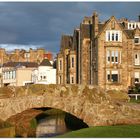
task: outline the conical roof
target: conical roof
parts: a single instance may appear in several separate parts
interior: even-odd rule
[[[40,66],[52,66],[49,60],[48,59],[44,59],[40,64]]]

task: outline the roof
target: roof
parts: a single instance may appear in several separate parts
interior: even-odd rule
[[[99,32],[101,32],[104,26],[104,24],[100,23],[98,25]]]
[[[8,63],[4,63],[3,66],[4,67],[18,67],[22,66],[29,67],[38,67],[38,64],[34,62],[6,62]]]
[[[133,39],[134,37],[134,30],[123,30],[126,32],[130,39]]]
[[[93,25],[87,24],[81,24],[80,27],[81,32],[81,36],[84,38],[90,38],[91,34],[91,26]]]
[[[72,43],[73,37],[70,35],[62,35],[61,40],[61,49],[67,49],[68,47],[68,49],[72,47]]]
[[[48,59],[44,59],[40,64],[39,66],[52,66],[49,60]]]

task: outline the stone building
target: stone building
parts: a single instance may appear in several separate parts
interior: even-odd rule
[[[85,17],[81,24],[80,24],[79,28],[75,29],[73,35],[62,35],[60,51],[57,56],[57,84],[80,84],[97,85],[105,89],[126,89],[130,86],[136,83],[140,83],[140,15],[138,21],[129,21],[125,18],[117,19],[112,15],[107,21],[100,22],[97,12],[94,12],[91,17]]]
[[[41,48],[36,49],[34,50],[30,48],[29,51],[23,50],[24,49],[19,50],[21,49],[16,49],[13,51],[9,52],[4,49],[5,48],[0,48],[0,65],[3,65],[4,63],[11,62],[35,62],[39,63],[42,62],[43,59],[47,57],[48,57],[49,61],[50,60],[54,59],[52,58],[52,54],[50,52],[46,52],[45,49]]]

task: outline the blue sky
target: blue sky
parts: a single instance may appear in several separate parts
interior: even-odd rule
[[[140,2],[0,2],[0,47],[5,47],[8,49],[18,48],[22,48],[27,49],[32,47],[33,48],[43,47],[47,50],[58,54],[60,47],[60,39],[62,34],[72,34],[75,27],[78,27],[84,16],[91,16],[95,9],[99,14],[99,19],[102,21],[106,20],[113,15],[117,17],[115,18],[120,18],[125,17],[131,20],[138,20],[138,15],[140,15]]]

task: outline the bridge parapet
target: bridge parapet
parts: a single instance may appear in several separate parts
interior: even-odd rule
[[[113,102],[110,97],[106,92],[101,89],[97,87],[88,86],[80,85],[76,85],[72,86],[68,85],[32,85],[27,88],[28,87],[17,87],[15,90],[15,97],[0,99],[0,119],[5,120],[12,116],[22,112],[28,109],[34,108],[38,108],[47,107],[59,109],[61,110],[69,113],[84,121],[87,125],[92,126],[113,125],[122,123],[127,124],[134,123],[140,124],[140,111],[139,109],[135,109],[131,106],[124,103]]]

